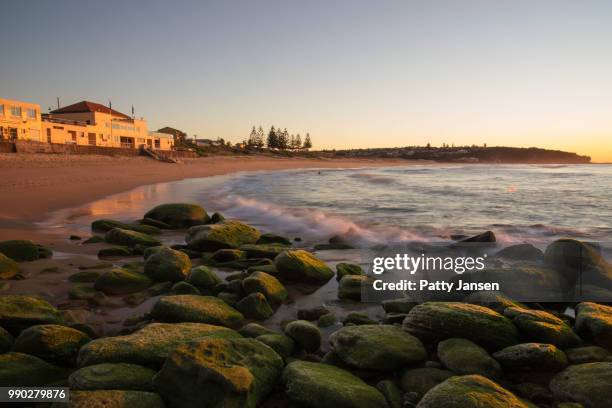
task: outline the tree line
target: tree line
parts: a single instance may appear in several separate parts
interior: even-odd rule
[[[309,149],[313,147],[309,133],[306,133],[303,142],[299,133],[295,135],[288,132],[286,128],[282,130],[280,128],[276,129],[273,125],[266,136],[262,127],[253,126],[248,139],[244,142],[247,147],[256,148],[262,148],[266,147],[270,149],[288,150]]]

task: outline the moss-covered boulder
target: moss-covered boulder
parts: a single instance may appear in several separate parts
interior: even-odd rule
[[[238,331],[242,336],[252,338],[256,338],[263,335],[270,334],[277,334],[275,331],[265,327],[257,323],[251,322],[241,327]]]
[[[246,296],[236,303],[236,309],[249,319],[260,320],[266,320],[274,314],[274,310],[270,306],[265,297],[262,293],[256,292]]]
[[[566,349],[564,350],[570,364],[581,364],[595,362],[608,361],[612,361],[612,354],[607,350],[601,347],[597,346],[585,346],[581,347]]]
[[[388,404],[389,408],[401,408],[404,406],[402,394],[395,382],[391,380],[382,380],[377,383],[376,387],[383,395]]]
[[[575,328],[582,336],[590,339],[600,346],[612,351],[612,307],[589,302],[582,302],[576,308],[576,321]]]
[[[172,287],[170,291],[170,295],[202,295],[199,289],[193,285],[189,283],[184,281],[176,282]]]
[[[83,367],[77,370],[70,375],[68,381],[69,385],[72,390],[134,390],[149,391],[153,390],[153,378],[156,373],[154,370],[139,365],[124,363],[103,363],[90,366]]]
[[[147,234],[130,230],[115,228],[106,233],[105,237],[105,241],[111,244],[133,248],[137,246],[145,247],[153,247],[161,245],[161,241]]]
[[[387,404],[383,395],[375,388],[367,384],[346,370],[331,365],[302,361],[294,361],[286,366],[282,375],[282,380],[286,396],[297,406],[308,408],[386,408]]]
[[[612,395],[612,362],[597,362],[570,366],[555,376],[550,383],[550,387],[556,399],[562,401],[581,403],[585,408],[606,408],[610,407],[610,398]]]
[[[521,343],[503,349],[493,354],[493,357],[500,362],[503,367],[509,370],[542,371],[558,371],[564,368],[568,365],[568,361],[564,352],[555,346],[550,344],[534,343]]]
[[[372,278],[364,275],[345,275],[339,281],[337,294],[339,299],[348,300],[361,301],[362,297],[362,293],[367,289],[368,285],[371,285]]]
[[[1,327],[0,328],[0,354],[8,351],[12,348],[14,341],[14,337],[6,330]]]
[[[489,354],[486,350],[469,340],[465,339],[452,338],[443,341],[438,344],[437,351],[438,357],[444,366],[455,373],[461,375],[478,374],[488,378],[495,379],[499,377],[502,372],[500,364],[494,359]]]
[[[68,281],[75,283],[93,283],[101,276],[101,272],[94,270],[86,270],[75,273],[69,276]]]
[[[110,248],[103,248],[98,251],[98,258],[102,259],[107,258],[126,257],[134,255],[132,251],[128,246],[115,246]]]
[[[74,365],[76,361],[76,357],[79,350],[82,346],[91,340],[88,335],[78,330],[69,327],[58,325],[48,324],[46,325],[38,325],[30,327],[22,331],[16,339],[13,347],[13,351],[19,352],[36,356],[44,360],[61,365]]]
[[[350,275],[365,275],[365,273],[359,265],[350,263],[338,263],[336,266],[336,280],[339,281],[341,280],[343,276]]]
[[[416,394],[416,399],[420,399],[424,395],[431,389],[454,375],[454,372],[433,367],[426,367],[422,368],[409,368],[403,372],[400,381],[400,387],[404,392]]]
[[[537,261],[543,259],[543,252],[539,249],[530,244],[524,243],[526,244],[519,244],[506,247],[499,251],[496,255],[498,258],[502,258],[510,260],[525,261]]]
[[[487,378],[477,375],[468,375],[466,376],[456,376],[448,379],[430,390],[417,405],[418,408],[454,408],[458,407],[465,408],[531,408],[526,403],[521,400],[512,393]]]
[[[100,219],[92,222],[91,227],[92,230],[98,232],[107,232],[115,228],[118,228],[126,230],[130,230],[143,233],[145,234],[154,235],[161,233],[160,229],[154,226],[137,224],[129,224],[114,220],[110,219]]]
[[[266,258],[273,259],[279,254],[287,249],[286,245],[274,244],[248,244],[246,245],[242,245],[239,249],[245,252],[249,258]]]
[[[208,291],[213,289],[217,285],[222,282],[222,279],[212,270],[208,267],[204,266],[197,266],[190,271],[186,281],[197,287],[201,291]]]
[[[32,261],[44,258],[50,258],[52,255],[52,251],[44,246],[37,244],[29,240],[9,240],[0,242],[0,253],[1,253],[17,262]]]
[[[377,325],[379,322],[369,317],[367,313],[363,312],[350,312],[343,318],[342,322],[345,326],[350,325]]]
[[[364,325],[360,326],[347,326],[333,333],[328,340],[337,356],[350,366],[361,369],[377,371],[393,371],[407,365],[423,361],[427,358],[427,353],[421,341],[398,327],[390,325]]]
[[[212,254],[211,258],[215,261],[220,263],[227,262],[235,261],[243,259],[246,259],[247,255],[244,251],[236,249],[219,249]]]
[[[10,352],[8,353],[0,354],[0,386],[5,387],[32,386],[42,386],[59,381],[67,377],[67,373],[65,369],[60,368],[34,356],[17,352]]]
[[[272,233],[265,233],[260,235],[260,237],[256,243],[259,244],[278,244],[282,245],[289,246],[292,244],[291,240],[283,236]]]
[[[101,243],[105,242],[104,238],[98,235],[94,235],[81,242],[84,244],[94,244]]]
[[[322,339],[321,333],[318,327],[308,321],[300,320],[290,322],[286,325],[284,330],[287,335],[295,341],[298,346],[308,352],[315,352],[320,348]]]
[[[281,282],[273,276],[264,272],[257,271],[242,281],[242,287],[246,294],[261,292],[270,303],[277,304],[282,303],[288,296],[288,292]]]
[[[225,220],[225,217],[220,213],[218,212],[214,212],[210,217],[210,223],[217,223],[221,222]]]
[[[189,248],[204,251],[213,251],[226,248],[235,249],[247,244],[253,244],[259,239],[260,235],[258,230],[248,225],[238,221],[224,221],[219,223],[210,225],[193,227],[189,229],[186,241]]]
[[[282,334],[273,333],[271,334],[263,334],[255,338],[256,339],[272,348],[280,356],[284,359],[292,355],[295,348],[295,344],[294,340],[287,336]]]
[[[309,252],[302,250],[291,250],[280,253],[275,259],[274,262],[276,268],[284,279],[317,284],[322,284],[328,281],[334,276],[334,272],[321,260],[317,258]]]
[[[470,339],[488,350],[497,350],[518,343],[518,332],[512,321],[491,309],[481,306],[456,302],[427,302],[414,307],[403,322],[403,327],[411,333],[427,343],[438,341],[453,337]]]
[[[539,310],[534,310],[516,307],[509,307],[504,311],[504,315],[512,320],[519,330],[521,336],[529,341],[552,344],[562,349],[570,347],[574,347],[583,343],[576,333],[562,320],[548,312]]]
[[[173,228],[187,228],[192,226],[204,224],[211,220],[205,210],[200,205],[187,203],[169,203],[165,204],[159,205],[148,211],[143,218],[159,221]]]
[[[200,323],[178,323],[174,324],[152,323],[137,331],[128,335],[95,339],[82,347],[78,356],[78,362],[79,366],[85,366],[103,363],[130,363],[154,367],[159,367],[171,351],[179,344],[190,341],[195,341],[209,336],[226,337],[241,337],[238,333],[233,330],[223,327]]]
[[[61,312],[44,300],[36,296],[20,295],[2,295],[0,298],[0,325],[14,335],[19,334],[22,330],[34,325],[43,324],[61,324],[63,321]]]
[[[158,394],[151,392],[128,390],[95,390],[91,391],[70,391],[70,407],[75,408],[166,408],[162,399]],[[66,405],[62,403],[56,403],[51,407],[60,408]]]
[[[391,313],[408,314],[417,304],[419,304],[408,298],[396,298],[398,299],[393,299],[382,301],[381,305],[386,313]]]
[[[0,254],[0,280],[4,280],[11,279],[17,276],[21,271],[19,266],[17,262],[1,253]]]
[[[185,279],[192,266],[189,256],[182,252],[166,247],[162,247],[157,250],[146,259],[144,266],[144,274],[154,280],[160,282],[166,281],[177,282]]]
[[[241,326],[244,320],[243,315],[238,311],[230,306],[222,300],[215,297],[207,296],[185,295],[179,295],[175,296],[165,296],[160,298],[155,304],[151,312],[151,317],[159,321],[176,323],[181,322],[188,322],[205,323],[233,328],[237,328]]]
[[[179,345],[167,359],[161,370],[154,379],[155,388],[171,406],[192,407],[257,407],[259,403],[274,387],[283,367],[282,359],[273,349],[254,339],[227,339],[211,338],[188,344]]]
[[[121,268],[115,268],[110,271],[104,273],[94,282],[94,289],[104,292],[105,294],[114,295],[128,294],[141,291],[147,288],[153,284],[152,280],[144,274],[127,269]]]
[[[510,307],[516,307],[526,309],[527,307],[520,303],[513,300],[509,297],[498,291],[480,291],[478,292],[474,292],[464,298],[462,302],[484,306],[496,311],[501,314],[504,314],[505,310]]]

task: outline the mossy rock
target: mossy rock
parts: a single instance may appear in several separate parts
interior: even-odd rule
[[[132,248],[136,246],[148,247],[152,247],[161,245],[161,242],[157,239],[147,234],[130,230],[115,228],[106,233],[105,240],[108,243],[121,246],[126,246]]]
[[[65,369],[60,368],[32,355],[16,352],[10,352],[8,353],[0,354],[0,387],[7,387],[34,386],[43,386],[54,383],[66,378],[68,374]]]
[[[38,325],[30,327],[22,331],[16,339],[13,347],[13,351],[19,352],[36,356],[44,360],[61,365],[74,365],[76,361],[76,357],[79,350],[82,346],[91,340],[88,335],[78,330],[69,327],[58,325],[49,324],[47,325]]]
[[[601,347],[597,346],[585,346],[581,347],[566,349],[564,350],[570,364],[581,364],[595,362],[607,361],[611,361],[612,355],[609,351]]]
[[[351,312],[344,317],[343,321],[342,321],[344,325],[377,325],[378,323],[377,321],[370,318],[367,313],[361,312]]]
[[[247,270],[252,268],[261,269],[265,267],[273,264],[272,260],[265,258],[248,258],[244,259],[233,261],[217,263],[213,266],[220,268],[225,268],[239,270]]]
[[[290,322],[286,325],[284,330],[286,334],[294,340],[298,346],[308,352],[315,352],[320,348],[322,339],[321,333],[318,327],[308,321],[300,320]]]
[[[242,313],[247,318],[257,320],[266,320],[274,314],[274,310],[270,306],[265,297],[262,293],[256,292],[246,296],[236,303],[236,309]]]
[[[574,331],[562,320],[550,313],[544,311],[513,307],[510,307],[505,310],[504,315],[512,320],[519,330],[522,337],[533,342],[552,344],[562,349],[573,347],[580,345],[582,341]]]
[[[266,258],[273,259],[279,254],[287,249],[287,247],[283,245],[275,244],[249,244],[243,245],[238,249],[245,252],[249,258]]]
[[[345,275],[340,280],[338,286],[338,298],[344,300],[348,300],[361,301],[362,297],[362,293],[372,281],[372,278],[364,275]]]
[[[337,318],[335,314],[331,313],[327,313],[327,314],[320,316],[317,321],[317,326],[323,328],[329,327],[334,325],[337,321]]]
[[[259,341],[267,345],[277,352],[278,355],[285,359],[292,355],[295,348],[295,341],[286,335],[273,333],[274,334],[263,334],[255,338]]]
[[[176,282],[184,280],[192,267],[192,263],[188,255],[182,252],[165,247],[158,249],[146,259],[144,266],[144,274],[156,281],[160,282],[167,281]]]
[[[70,407],[75,408],[165,408],[165,405],[161,397],[155,393],[142,391],[124,390],[96,390],[92,391],[70,391]],[[66,405],[63,403],[56,403],[51,408],[61,408]]]
[[[12,348],[14,341],[14,337],[6,330],[1,327],[0,328],[0,354],[8,351]]]
[[[481,306],[456,302],[427,302],[414,307],[403,322],[403,327],[409,332],[418,337],[426,343],[433,342],[455,337],[468,339],[473,341],[488,350],[497,350],[518,343],[518,332],[512,321],[491,309]]]
[[[104,273],[94,282],[94,289],[104,292],[105,294],[114,295],[128,294],[141,291],[152,285],[153,283],[147,276],[141,273],[122,268],[117,268]]]
[[[87,270],[78,272],[68,277],[68,281],[75,283],[93,283],[101,276],[101,272],[94,270]]]
[[[597,362],[570,366],[555,376],[549,384],[555,398],[560,401],[572,402],[579,403],[588,408],[606,408],[610,407],[610,398],[612,395],[612,362]]]
[[[193,285],[187,282],[182,281],[174,284],[171,289],[170,292],[171,295],[201,295],[199,289]]]
[[[394,371],[404,366],[417,363],[425,360],[427,356],[425,348],[419,339],[404,331],[399,327],[388,325],[363,325],[361,326],[347,326],[333,333],[329,338],[330,344],[335,352],[346,364],[360,369],[378,371]]]
[[[421,408],[454,408],[458,407],[465,408],[531,408],[526,403],[521,400],[512,393],[494,382],[484,377],[477,375],[468,375],[466,376],[458,376],[452,377],[431,389],[421,400],[416,407]]]
[[[52,251],[44,246],[37,244],[29,240],[9,240],[0,242],[0,252],[10,258],[17,262],[32,261],[44,258],[50,258],[52,255]]]
[[[104,238],[100,236],[96,235],[94,235],[89,238],[83,241],[82,243],[85,244],[92,244],[101,243],[105,242]]]
[[[187,281],[202,291],[211,290],[218,284],[222,282],[222,279],[212,270],[208,267],[204,266],[198,266],[190,270]]]
[[[272,233],[263,233],[259,238],[256,244],[278,244],[288,246],[292,245],[292,244],[291,240],[283,236]]]
[[[185,322],[205,323],[233,328],[238,328],[242,325],[244,318],[242,314],[220,299],[209,296],[183,295],[177,295],[175,296],[165,296],[160,298],[155,304],[151,312],[151,317],[162,322],[170,322],[174,323]]]
[[[463,299],[463,303],[469,303],[487,307],[501,314],[504,314],[505,310],[510,307],[516,307],[525,309],[529,308],[518,302],[517,302],[500,292],[496,291],[480,291],[478,292],[474,292]]]
[[[186,228],[207,223],[210,219],[207,213],[200,205],[187,203],[170,203],[159,205],[148,211],[143,218],[159,221],[173,228]]]
[[[381,305],[386,313],[395,313],[408,314],[418,303],[415,302],[408,298],[400,298],[396,299],[393,299],[382,301]]]
[[[391,380],[382,380],[377,383],[376,387],[383,395],[388,404],[389,408],[404,408],[403,400],[401,392],[395,382]]]
[[[128,335],[102,338],[93,340],[82,347],[78,356],[78,366],[85,366],[103,363],[130,363],[153,367],[159,367],[171,351],[179,344],[186,342],[199,340],[209,336],[226,337],[241,337],[238,333],[233,330],[223,327],[200,323],[178,323],[174,324],[152,323],[133,333]]]
[[[338,263],[336,266],[336,280],[339,281],[341,280],[343,276],[350,275],[366,275],[360,265],[349,263]]]
[[[221,222],[225,220],[225,218],[221,213],[217,212],[216,212],[212,214],[210,218],[210,223],[217,223]]]
[[[282,375],[282,381],[285,393],[292,403],[305,408],[386,408],[387,404],[383,395],[375,388],[367,384],[362,380],[345,370],[331,365],[304,361],[294,361],[286,366]]]
[[[591,339],[596,344],[609,350],[612,350],[612,307],[589,302],[582,302],[576,308],[576,321],[575,325],[576,331],[584,337]]]
[[[269,329],[257,323],[248,323],[238,330],[241,335],[245,337],[256,338],[263,335],[272,334],[278,334],[273,330]]]
[[[21,270],[17,262],[1,253],[0,254],[0,280],[4,280],[16,278],[15,277],[20,274]]]
[[[244,291],[249,294],[259,292],[263,293],[270,303],[277,304],[281,303],[288,298],[288,292],[281,282],[273,276],[259,271],[252,274],[241,282]]]
[[[492,358],[487,351],[470,340],[464,339],[453,338],[442,341],[438,344],[437,351],[438,357],[444,366],[450,370],[460,375],[478,374],[491,379],[499,378],[502,374],[502,370],[499,362]]]
[[[0,325],[9,332],[14,335],[18,334],[23,330],[31,326],[41,324],[61,324],[63,321],[61,312],[40,297],[24,295],[2,295],[0,298]]]
[[[501,258],[512,260],[523,261],[538,261],[542,259],[544,255],[542,251],[530,244],[524,243],[526,244],[520,244],[509,246],[497,252],[496,257]]]
[[[199,226],[190,228],[186,239],[189,248],[204,251],[213,251],[226,248],[235,249],[247,244],[253,244],[259,239],[260,235],[258,230],[248,225],[238,221],[224,221],[219,223],[205,226]]]
[[[97,297],[104,295],[104,293],[95,289],[91,286],[87,284],[75,284],[69,289],[68,294],[69,299],[76,300],[92,300]]]
[[[550,344],[534,343],[522,343],[502,349],[492,355],[505,369],[510,370],[539,371],[558,371],[564,368],[568,365],[568,361],[564,352],[555,346]]]
[[[125,246],[116,246],[109,248],[103,248],[98,251],[98,258],[102,259],[105,258],[124,257],[128,257],[133,255],[132,251],[129,247]]]
[[[212,259],[217,262],[227,262],[240,260],[246,258],[246,252],[241,250],[235,249],[219,249],[212,254]]]
[[[573,239],[558,239],[550,244],[546,249],[544,255],[544,259],[547,264],[554,268],[564,272],[564,274],[570,281],[574,281],[581,272],[594,268],[598,268],[604,266],[605,262],[598,248],[590,244]]]
[[[130,224],[125,223],[118,221],[110,219],[100,219],[92,222],[91,227],[92,230],[98,232],[107,232],[115,228],[118,228],[126,230],[130,230],[146,234],[153,235],[160,234],[161,230],[156,227],[148,225]]]
[[[69,376],[68,381],[71,390],[128,390],[153,391],[153,378],[156,373],[154,370],[139,365],[124,363],[104,363],[80,368],[74,372]]]
[[[279,272],[285,279],[290,280],[311,283],[322,284],[328,281],[334,276],[334,272],[322,261],[307,251],[301,250],[288,250],[278,255],[274,261],[274,265]]]
[[[157,390],[171,406],[192,407],[240,407],[255,408],[264,397],[272,391],[284,365],[281,357],[269,347],[255,339],[225,339],[211,338],[187,344],[179,345],[167,359],[163,367],[154,379],[154,383]]]
[[[415,393],[418,399],[419,399],[435,386],[454,376],[454,373],[450,371],[432,367],[425,367],[423,368],[412,368],[405,370],[402,374],[400,381],[400,387],[405,392]]]
[[[150,218],[144,218],[140,220],[139,219],[139,224],[144,225],[152,226],[157,228],[161,230],[166,229],[171,229],[175,228],[166,223]]]

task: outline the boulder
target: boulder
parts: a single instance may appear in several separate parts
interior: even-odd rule
[[[217,262],[229,262],[244,259],[247,257],[246,252],[236,249],[219,249],[212,254],[212,259]]]
[[[185,280],[192,266],[189,256],[182,252],[171,249],[172,248],[162,247],[149,256],[146,260],[144,266],[144,274],[156,281],[160,282],[167,281],[176,282]]]
[[[67,371],[51,364],[50,364],[39,358],[34,356],[17,352],[9,352],[0,355],[0,387],[40,386],[42,386],[59,381],[67,377]]]
[[[82,367],[71,374],[67,380],[71,390],[130,390],[153,391],[153,378],[156,373],[154,370],[138,365],[125,363],[103,363],[90,366]]]
[[[217,223],[221,222],[225,220],[225,218],[221,213],[217,212],[214,212],[210,218],[210,223]]]
[[[349,263],[338,263],[336,266],[336,281],[340,281],[343,276],[350,275],[366,275],[360,265]]]
[[[237,328],[242,325],[244,318],[242,314],[230,306],[222,300],[215,297],[208,296],[186,295],[177,295],[175,296],[165,296],[160,298],[155,304],[151,312],[151,318],[164,322],[169,322],[173,323],[186,322],[205,323],[233,328]]]
[[[145,214],[143,218],[155,220],[163,223],[173,228],[186,228],[198,225],[204,224],[210,221],[209,217],[205,210],[200,205],[185,203],[170,203],[156,206]]]
[[[395,382],[391,380],[382,380],[376,384],[376,388],[382,393],[386,400],[389,408],[404,408],[403,400],[401,392]]]
[[[61,365],[74,365],[76,361],[76,357],[80,348],[91,340],[88,335],[78,330],[65,326],[50,324],[32,326],[22,331],[16,339],[13,347],[13,351],[19,352],[35,356],[47,361]]]
[[[107,232],[115,228],[118,228],[126,230],[130,230],[146,234],[153,235],[160,234],[161,230],[155,226],[135,224],[129,224],[114,220],[110,219],[100,219],[92,222],[91,227],[92,230],[98,232]]]
[[[275,304],[281,303],[288,297],[288,293],[285,287],[275,277],[264,272],[259,272],[258,270],[242,281],[242,287],[245,293],[254,293],[259,292],[263,294],[270,303]]]
[[[213,289],[216,285],[222,282],[222,280],[214,271],[209,268],[205,266],[198,266],[190,270],[187,281],[202,291],[209,291]]]
[[[320,316],[317,320],[317,326],[322,328],[329,327],[337,323],[337,318],[335,314],[331,313],[327,313],[327,314]]]
[[[280,356],[268,346],[254,339],[228,339],[210,338],[191,343],[179,345],[166,360],[161,370],[154,379],[155,388],[171,406],[190,407],[246,407],[255,408],[264,397],[272,391],[282,370],[283,362]]]
[[[594,343],[609,350],[612,350],[612,307],[589,302],[584,302],[576,306],[576,320],[575,327],[578,333],[588,338],[592,339]]]
[[[263,335],[270,334],[278,334],[273,330],[269,329],[257,323],[248,323],[238,330],[241,335],[245,337],[256,338]]]
[[[1,327],[0,328],[0,354],[4,353],[8,351],[12,348],[14,341],[14,337],[7,331]]]
[[[210,336],[221,337],[241,337],[238,333],[233,330],[223,327],[200,323],[178,323],[174,324],[152,323],[129,335],[99,338],[92,341],[83,346],[78,355],[78,366],[86,366],[104,363],[130,363],[154,367],[159,367],[171,351],[178,345],[185,342],[200,340]]]
[[[612,356],[610,352],[602,347],[596,346],[585,346],[583,347],[573,348],[564,350],[570,364],[580,364],[593,362],[610,361]]]
[[[322,339],[321,333],[318,327],[308,321],[300,320],[290,322],[286,325],[284,330],[287,335],[295,341],[298,346],[308,352],[315,352],[320,348]]]
[[[467,238],[461,240],[460,243],[494,243],[496,242],[496,238],[495,234],[491,231],[486,231],[486,232]]]
[[[90,237],[82,242],[84,244],[94,244],[101,243],[105,242],[104,238],[100,236],[96,235],[94,235]]]
[[[61,312],[44,300],[36,296],[20,295],[2,295],[0,298],[0,325],[5,329],[14,335],[19,334],[22,330],[34,325],[43,324],[61,324],[63,320]]]
[[[257,240],[256,244],[279,244],[288,246],[292,245],[292,241],[287,238],[273,233],[265,233],[260,235],[259,239]]]
[[[427,358],[427,353],[421,341],[398,327],[390,325],[363,325],[361,326],[347,326],[333,333],[329,338],[330,344],[337,356],[346,364],[360,369],[378,371],[394,371],[404,366],[423,361]]]
[[[334,276],[334,272],[322,261],[307,251],[301,250],[288,250],[280,254],[275,258],[274,263],[276,268],[283,277],[288,280],[320,284],[327,282]]]
[[[83,270],[85,271],[78,272],[69,276],[68,281],[75,283],[93,283],[101,276],[101,272],[94,270]]]
[[[351,312],[345,316],[342,322],[345,325],[377,325],[378,323],[377,321],[370,318],[367,313],[361,312]]]
[[[266,258],[273,259],[279,254],[287,249],[287,247],[283,245],[275,244],[247,244],[245,245],[241,245],[239,249],[247,254],[247,257],[252,258]]]
[[[129,247],[125,246],[116,246],[109,248],[103,248],[98,251],[98,258],[103,259],[103,258],[124,257],[132,256],[133,255],[132,251]]]
[[[110,295],[118,295],[134,293],[144,290],[154,283],[145,275],[141,273],[122,268],[117,268],[104,273],[94,282],[94,289],[98,290]]]
[[[465,376],[458,376],[452,377],[431,389],[421,400],[418,404],[416,408],[453,408],[457,407],[466,408],[530,408],[529,405],[521,400],[512,393],[487,378],[477,375],[469,375]]]
[[[362,297],[362,293],[368,285],[372,280],[372,278],[364,275],[346,275],[339,281],[338,288],[338,299],[348,300],[361,301]]]
[[[612,395],[612,362],[596,362],[570,366],[555,376],[550,383],[550,387],[556,399],[562,401],[581,403],[585,408],[606,408],[610,407],[610,398]]]
[[[248,295],[241,299],[236,305],[236,309],[240,312],[247,318],[257,320],[263,320],[267,319],[273,315],[274,311],[268,303],[265,296],[262,293],[256,292]]]
[[[454,375],[455,374],[450,371],[432,367],[425,367],[423,368],[412,368],[405,370],[402,374],[400,382],[400,386],[403,391],[409,393],[415,393],[418,400],[431,389]]]
[[[170,292],[171,295],[201,295],[199,289],[193,285],[185,281],[181,281],[174,284],[171,289]]]
[[[545,311],[528,309],[516,307],[510,307],[505,310],[504,315],[512,320],[519,330],[522,337],[530,341],[542,343],[552,344],[562,349],[570,347],[574,347],[582,343],[581,339],[574,332],[564,321],[553,315]]]
[[[412,308],[418,304],[410,299],[408,298],[399,298],[397,299],[393,299],[382,301],[381,305],[386,313],[398,313],[405,314],[409,313]]]
[[[0,254],[0,280],[4,280],[11,279],[15,278],[19,273],[20,275],[21,270],[17,262],[1,253]]]
[[[464,303],[469,303],[487,307],[503,315],[506,308],[511,307],[528,308],[520,303],[513,300],[500,292],[494,291],[477,291],[479,292],[474,292],[467,296],[463,300]]]
[[[312,321],[316,321],[320,317],[331,312],[323,305],[312,307],[306,308],[302,308],[298,309],[297,313],[298,319],[303,320]]]
[[[509,370],[546,371],[558,371],[564,368],[569,364],[565,353],[552,344],[532,343],[522,343],[507,347],[493,354],[493,357],[500,362],[503,367]]]
[[[136,246],[151,247],[162,245],[160,241],[150,235],[130,230],[127,230],[119,228],[114,228],[106,233],[105,240],[108,243],[121,246],[126,246],[132,248]]]
[[[282,334],[263,334],[255,338],[256,339],[272,348],[280,356],[284,359],[292,355],[295,347],[295,343],[294,340],[287,336]]]
[[[44,258],[50,258],[52,255],[52,251],[44,246],[37,244],[29,240],[9,240],[0,242],[0,253],[1,253],[17,262],[32,261]]]
[[[202,251],[213,251],[226,248],[235,249],[247,244],[254,244],[258,239],[260,235],[258,230],[248,225],[238,221],[224,221],[220,223],[204,226],[193,227],[189,229],[186,240],[189,248]]]
[[[74,408],[165,408],[165,404],[158,394],[150,392],[127,390],[96,390],[92,391],[70,391],[70,407]],[[58,403],[51,406],[54,408],[61,408],[66,405],[62,403]]]
[[[506,259],[510,260],[523,261],[537,261],[543,259],[543,252],[539,249],[530,244],[524,243],[526,244],[519,244],[510,246],[502,249],[496,255],[497,257]]]
[[[383,395],[375,388],[367,384],[357,377],[345,370],[331,365],[304,361],[294,361],[286,366],[282,375],[282,381],[287,397],[297,406],[308,408],[386,408],[387,404]]]
[[[478,374],[491,379],[497,379],[502,373],[501,366],[496,360],[492,358],[486,350],[468,339],[451,338],[440,342],[437,349],[438,357],[444,366],[455,373],[462,375]]]
[[[497,350],[518,343],[518,331],[509,319],[491,309],[481,306],[456,302],[427,302],[414,307],[403,322],[403,327],[409,332],[418,337],[426,343],[438,341],[453,337],[469,339],[488,350]]]

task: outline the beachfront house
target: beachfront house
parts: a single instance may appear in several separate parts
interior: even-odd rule
[[[40,105],[5,99],[0,99],[0,140],[9,141],[26,140],[45,143],[83,145],[104,147],[127,148],[139,148],[143,146],[158,150],[171,150],[174,145],[174,138],[170,135],[162,133],[148,131],[146,119],[132,117],[103,105],[93,102],[83,101],[53,110],[47,114],[41,114]]]

